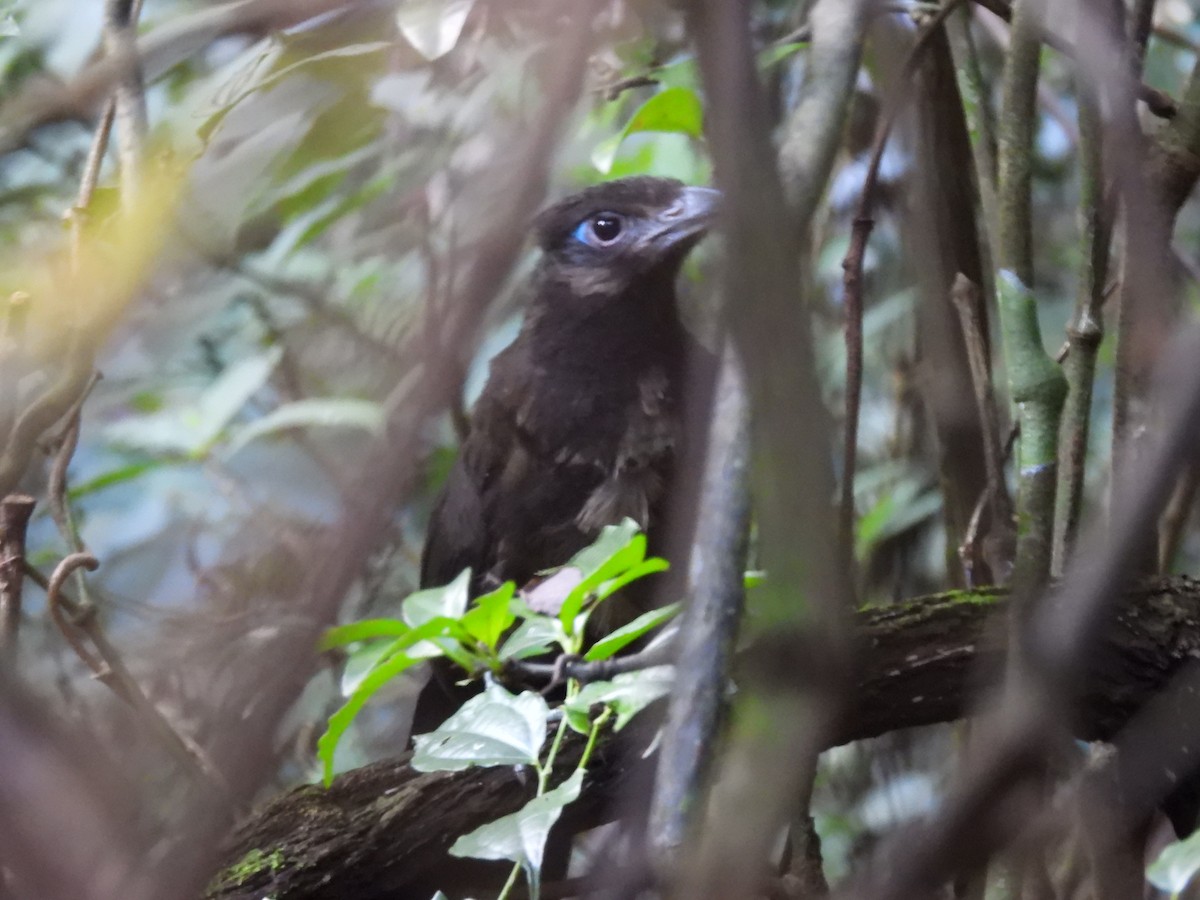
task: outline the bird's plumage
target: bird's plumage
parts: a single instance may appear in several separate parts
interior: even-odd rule
[[[630,516],[652,532],[662,524],[667,498],[678,475],[689,369],[703,353],[680,325],[674,284],[683,258],[703,234],[715,209],[715,192],[666,179],[642,177],[599,184],[553,205],[537,218],[534,229],[543,254],[532,276],[532,297],[519,337],[493,360],[488,380],[472,414],[470,430],[432,517],[422,561],[422,585],[445,584],[468,566],[473,570],[475,591],[508,578],[523,583],[540,571],[561,564],[596,537],[602,527]]]

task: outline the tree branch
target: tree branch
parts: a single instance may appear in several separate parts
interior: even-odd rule
[[[415,774],[405,756],[345,773],[328,790],[306,785],[276,798],[240,827],[228,843],[224,875],[209,889],[209,900],[249,900],[269,895],[285,900],[353,896],[360,900],[432,896],[434,890],[464,888],[465,869],[480,877],[480,870],[445,853],[457,836],[522,806],[530,791],[514,767],[471,769],[455,773]],[[866,648],[852,705],[830,743],[840,744],[902,729],[951,721],[967,712],[980,669],[999,672],[1003,647],[990,645],[985,630],[1006,605],[1006,594],[997,591],[935,595],[893,607],[863,611],[857,617],[859,643]],[[1076,736],[1086,740],[1111,740],[1200,650],[1200,581],[1172,579],[1142,585],[1123,594],[1121,608],[1093,655],[1076,718]],[[634,726],[623,753],[611,736],[602,741],[590,769],[575,828],[608,818],[602,811],[631,776],[627,763],[652,741],[654,728]],[[563,765],[571,766],[582,749],[582,740],[567,741],[560,752]],[[765,657],[752,648],[742,657],[743,667]],[[789,677],[821,679],[811,667]]]

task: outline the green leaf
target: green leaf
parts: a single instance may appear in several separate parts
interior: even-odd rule
[[[629,644],[674,617],[682,606],[677,602],[645,613],[626,625],[618,629],[593,645],[585,655],[585,660],[591,661],[608,659]]]
[[[759,586],[767,582],[767,574],[765,570],[749,570],[744,573],[744,589],[748,590]]]
[[[595,590],[596,601],[604,600],[630,583],[653,574],[668,570],[670,565],[666,560],[659,557],[651,557],[632,567],[622,574],[607,581]]]
[[[591,734],[592,723],[588,712],[576,709],[563,707],[562,711],[569,727],[577,733],[585,736]]]
[[[170,460],[158,459],[152,459],[133,463],[111,470],[79,484],[70,489],[68,495],[71,500],[76,500],[110,487],[135,480],[143,474],[172,464]]]
[[[1151,865],[1147,868],[1146,877],[1157,888],[1174,896],[1182,892],[1189,884],[1200,869],[1200,830],[1182,841],[1177,841],[1166,846]]]
[[[353,695],[370,673],[386,659],[397,651],[396,640],[375,640],[355,649],[349,654],[343,667],[339,685],[341,696],[346,697]]]
[[[427,60],[434,60],[451,51],[457,43],[475,0],[448,0],[444,2],[426,2],[410,2],[403,5],[396,13],[396,21],[401,32],[411,45]]]
[[[369,619],[329,629],[324,633],[318,648],[323,651],[346,645],[354,642],[383,637],[392,638],[402,637],[411,631],[412,627],[404,622],[394,619]]]
[[[417,591],[404,600],[402,606],[402,618],[414,627],[437,617],[461,618],[467,609],[471,574],[470,569],[464,569],[452,582],[445,586]]]
[[[116,422],[108,427],[106,435],[113,442],[152,453],[176,453],[193,457],[201,456],[241,410],[250,398],[266,384],[282,356],[282,348],[274,347],[261,354],[243,360],[230,366],[192,402],[166,408],[158,412]]]
[[[703,107],[696,92],[686,87],[671,87],[652,96],[634,113],[625,129],[626,134],[642,131],[655,131],[676,132],[699,138],[703,133]]]
[[[927,518],[936,514],[942,504],[940,491],[922,490],[922,486],[913,479],[905,479],[896,484],[879,499],[858,522],[855,548],[857,558],[863,560],[881,542],[902,533]]]
[[[765,70],[781,62],[808,45],[802,42],[790,42],[772,46],[765,49],[758,54],[757,62],[760,69]]]
[[[695,91],[688,87],[677,86],[667,88],[649,98],[632,116],[621,132],[599,144],[592,154],[593,165],[601,172],[608,173],[611,169],[617,152],[621,144],[629,135],[641,132],[661,132],[680,133],[695,138],[701,137],[703,132],[703,110],[701,102]]]
[[[558,615],[559,619],[570,632],[587,596],[607,580],[618,577],[645,560],[646,540],[645,535],[639,533],[639,526],[631,519],[626,518],[620,525],[604,527],[599,538],[590,546],[580,551],[566,565],[578,569],[583,573],[583,580],[570,593],[564,601]]]
[[[594,682],[584,686],[578,694],[563,706],[573,711],[586,714],[594,705],[601,704],[611,707],[618,715],[614,728],[619,731],[644,707],[670,692],[674,683],[674,666],[664,665],[633,672],[620,674],[610,681]]]
[[[504,642],[499,649],[499,656],[501,660],[518,659],[548,653],[563,635],[562,626],[555,620],[540,616],[536,616],[523,621]]]
[[[330,717],[326,730],[318,740],[318,757],[323,763],[323,781],[327,786],[333,778],[334,756],[338,743],[365,703],[389,681],[426,659],[434,656],[447,655],[466,668],[470,669],[470,657],[465,657],[455,642],[462,626],[455,618],[435,617],[410,630],[378,653],[376,664],[359,679],[355,688],[341,707]],[[438,638],[451,638],[449,641],[436,642]]]
[[[318,757],[322,763],[324,785],[328,786],[332,782],[334,771],[334,757],[337,746],[342,737],[366,702],[386,683],[421,661],[401,653],[395,653],[372,669],[361,681],[357,688],[331,717],[325,731],[318,740]]]
[[[456,771],[473,766],[518,765],[537,765],[540,750],[545,740],[549,710],[544,698],[530,690],[515,696],[501,686],[492,683],[483,694],[473,697],[435,731],[414,737],[414,754],[410,765],[417,771]]]
[[[462,624],[469,634],[487,648],[493,651],[504,632],[512,625],[516,618],[509,605],[515,592],[515,584],[507,581],[499,588],[476,599],[472,608],[463,615]]]
[[[225,454],[231,456],[247,444],[258,438],[297,428],[332,428],[362,430],[374,435],[382,434],[385,418],[382,406],[376,402],[346,398],[336,399],[308,399],[285,404],[267,415],[235,431],[230,438]]]
[[[450,853],[455,856],[494,860],[509,860],[520,863],[530,876],[531,885],[538,880],[548,833],[559,817],[564,807],[578,798],[582,788],[584,772],[577,768],[562,784],[540,796],[534,798],[518,811],[482,826],[458,839],[450,849]]]
[[[579,569],[586,579],[608,567],[613,559],[626,550],[640,536],[640,527],[632,518],[625,518],[620,524],[603,527],[600,535],[592,544],[576,553],[566,565]],[[640,562],[645,552],[635,561]]]
[[[290,253],[310,243],[339,221],[383,195],[394,185],[394,181],[389,175],[370,179],[355,191],[335,194],[293,222],[287,230],[288,243],[278,248],[279,254]]]

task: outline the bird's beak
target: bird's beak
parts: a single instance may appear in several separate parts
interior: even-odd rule
[[[714,189],[690,186],[683,188],[676,202],[658,215],[660,227],[653,237],[663,250],[681,247],[690,248],[705,234],[716,218],[721,198],[720,192]]]

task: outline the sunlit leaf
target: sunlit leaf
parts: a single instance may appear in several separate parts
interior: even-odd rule
[[[1168,844],[1147,868],[1146,877],[1157,888],[1174,896],[1182,892],[1191,882],[1200,868],[1200,830],[1183,840]]]
[[[576,553],[567,564],[580,570],[589,579],[602,570],[607,570],[616,557],[626,551],[639,535],[640,527],[633,519],[626,518],[621,523],[604,527],[600,535],[592,544]],[[638,556],[638,562],[644,557],[644,553]]]
[[[632,116],[625,126],[617,135],[602,142],[593,152],[592,161],[596,168],[603,173],[609,172],[621,143],[630,135],[642,132],[667,132],[684,134],[699,139],[703,133],[703,108],[697,93],[689,87],[676,86],[667,88],[649,98]]]
[[[391,638],[401,637],[412,631],[412,626],[400,620],[382,618],[365,620],[329,629],[324,634],[319,645],[320,650],[327,650],[355,642],[384,637]]]
[[[614,728],[618,731],[646,706],[669,693],[673,686],[675,675],[673,666],[665,665],[618,675],[611,681],[594,682],[585,686],[566,705],[577,712],[587,713],[593,705],[602,704],[610,706],[618,714]]]
[[[106,436],[115,443],[147,452],[172,453],[188,456],[202,455],[247,403],[267,382],[282,356],[282,348],[272,347],[259,354],[242,360],[228,367],[194,402],[164,409],[156,413],[115,422],[107,429]]]
[[[415,627],[437,617],[460,618],[465,613],[469,600],[471,573],[469,569],[465,569],[451,582],[445,586],[420,590],[414,593],[404,600],[402,606],[402,616],[405,622]]]
[[[462,618],[463,626],[469,634],[489,649],[494,649],[503,634],[513,623],[516,617],[509,607],[515,590],[514,582],[505,582],[501,587],[476,599],[471,607]]]
[[[444,617],[434,617],[415,627],[383,649],[371,654],[377,661],[363,676],[345,702],[330,718],[326,730],[318,741],[318,758],[322,761],[324,782],[328,784],[333,777],[334,756],[338,743],[366,702],[388,682],[424,660],[434,656],[446,654],[446,648],[456,647],[463,626],[457,620]],[[451,656],[466,668],[470,668],[470,660],[459,650]]]
[[[584,656],[589,661],[608,659],[626,646],[674,617],[682,607],[678,602],[644,613],[626,625],[614,631],[593,645]]]
[[[941,493],[935,490],[923,490],[921,485],[912,478],[899,481],[891,491],[884,493],[859,521],[856,536],[856,554],[859,559],[865,559],[872,549],[880,543],[905,531],[937,513],[941,506]]]
[[[584,773],[579,768],[559,786],[529,801],[521,810],[482,826],[458,839],[449,851],[454,856],[494,860],[510,860],[523,865],[535,881],[542,865],[545,845],[549,831],[557,821],[563,809],[578,798],[582,788]]]
[[[328,786],[332,780],[334,772],[334,758],[337,745],[364,705],[384,685],[421,661],[397,652],[374,667],[361,681],[356,689],[330,718],[325,731],[318,740],[317,755],[322,764],[324,785]]]
[[[767,69],[785,60],[808,45],[799,41],[773,45],[765,49],[758,54],[757,61],[760,69]]]
[[[763,584],[767,581],[767,573],[763,570],[749,570],[744,573],[743,583],[744,589],[748,590],[759,586]]]
[[[657,557],[651,557],[635,565],[616,577],[606,581],[597,588],[594,593],[598,600],[603,600],[620,590],[627,585],[650,575],[669,570],[669,563],[664,559]]]
[[[474,4],[474,0],[446,0],[442,2],[421,2],[417,0],[411,0],[401,6],[396,15],[397,25],[405,38],[425,59],[434,60],[444,55],[454,48],[458,41],[468,16]]]
[[[8,255],[0,279],[0,296],[19,291],[30,297],[25,325],[29,353],[58,355],[68,348],[63,339],[86,332],[89,346],[102,346],[124,311],[159,261],[166,241],[176,232],[172,224],[187,170],[158,159],[156,148],[147,148],[147,156],[157,163],[139,175],[141,187],[135,199],[113,215],[86,217],[77,253],[64,245],[60,254],[32,253]]]
[[[563,601],[558,618],[570,632],[588,594],[596,589],[607,580],[618,577],[645,560],[646,538],[635,521],[627,518],[621,524],[604,527],[599,538],[590,546],[580,551],[568,562],[567,567],[579,569],[585,576]]]
[[[340,692],[343,697],[349,697],[358,689],[373,670],[396,651],[396,641],[392,639],[380,639],[368,642],[349,653],[343,667],[339,685]]]
[[[69,490],[68,495],[70,499],[77,500],[105,489],[135,480],[146,473],[172,464],[170,460],[153,459],[132,463],[109,471],[76,485]]]
[[[535,765],[546,736],[546,727],[549,710],[545,699],[530,690],[515,696],[498,684],[490,684],[485,692],[470,699],[435,731],[414,737],[414,753],[411,764],[416,771],[456,771],[472,766],[517,765]]]
[[[232,455],[250,442],[258,438],[297,428],[330,428],[360,430],[377,435],[383,431],[385,416],[381,405],[376,402],[346,398],[334,399],[307,399],[285,404],[267,415],[235,431],[231,436],[225,455]]]
[[[546,653],[563,637],[562,627],[558,620],[538,617],[527,619],[519,625],[500,647],[499,655],[502,660],[521,659]]]

